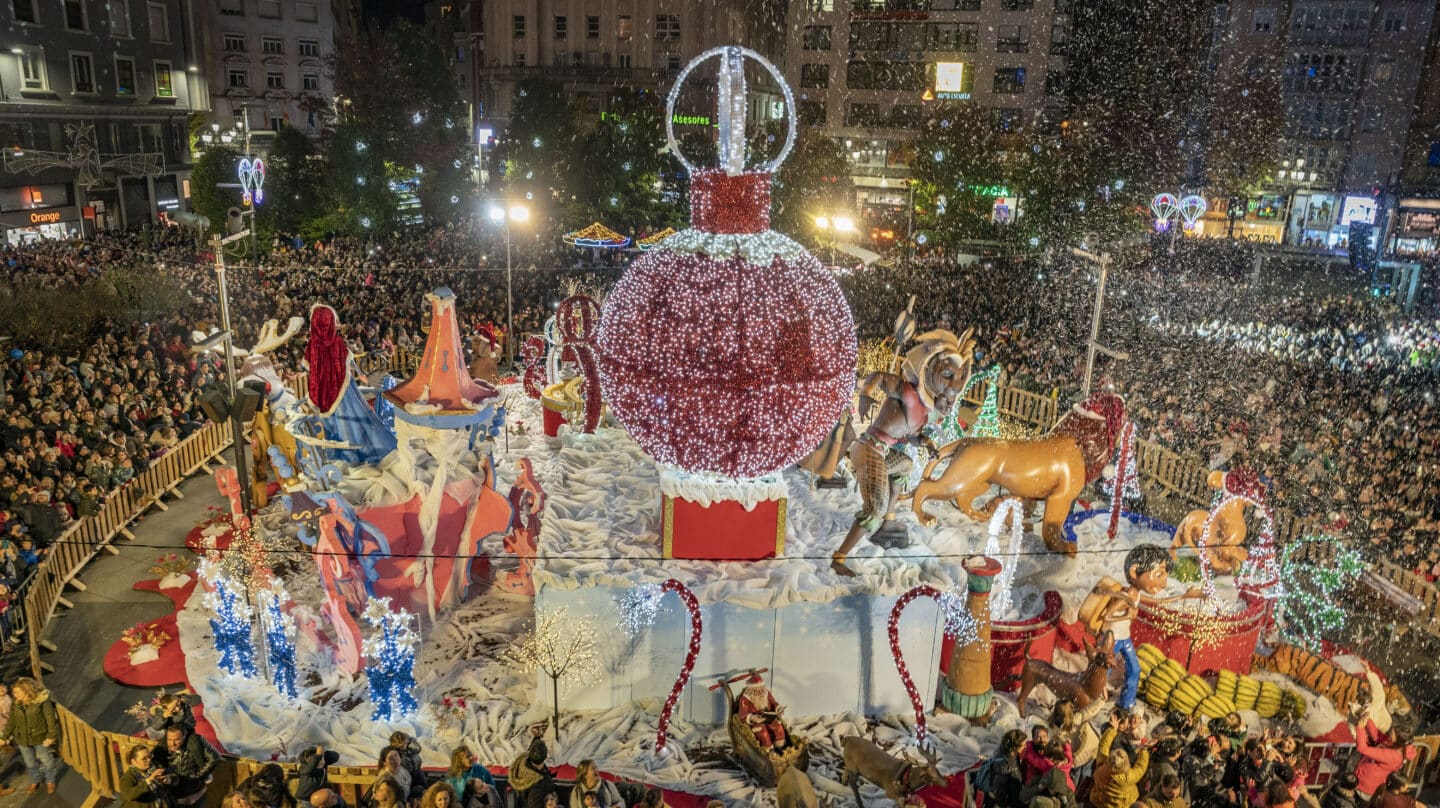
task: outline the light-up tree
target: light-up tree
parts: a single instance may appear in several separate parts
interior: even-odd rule
[[[559,685],[561,681],[584,685],[597,682],[600,666],[598,649],[593,639],[599,631],[589,618],[571,618],[563,607],[536,616],[533,629],[517,644],[506,649],[505,655],[530,670],[539,670],[549,677],[552,685],[552,703],[556,740],[559,741]]]

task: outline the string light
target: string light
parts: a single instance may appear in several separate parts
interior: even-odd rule
[[[904,593],[893,606],[887,622],[888,634],[893,661],[911,702],[915,714],[917,740],[923,743],[927,736],[926,705],[914,683],[899,644],[899,619],[907,605],[919,597],[929,597],[935,600],[940,607],[944,616],[946,635],[954,637],[957,645],[965,645],[978,640],[978,628],[965,606],[963,597],[955,593],[944,593],[930,585],[918,585]]]
[[[643,629],[653,624],[661,598],[668,592],[675,592],[685,605],[690,618],[690,634],[686,657],[668,695],[658,723],[655,751],[658,755],[668,740],[668,726],[673,709],[690,678],[699,654],[703,632],[703,620],[697,599],[689,588],[673,577],[660,584],[645,584],[634,587],[619,598],[623,626],[633,636],[638,636]]]
[[[523,387],[528,397],[539,400],[549,381],[545,366],[547,349],[547,344],[544,337],[533,335],[526,340],[521,349],[521,358],[524,369],[522,377]]]
[[[253,640],[253,610],[235,582],[214,562],[207,558],[200,562],[199,571],[201,578],[207,582],[209,588],[202,598],[204,605],[216,614],[209,620],[215,648],[220,654],[219,667],[228,674],[251,678],[257,677]]]
[[[371,598],[362,616],[374,631],[363,643],[362,649],[366,660],[366,672],[370,698],[373,705],[372,721],[387,721],[411,715],[419,708],[414,693],[415,687],[414,670],[416,650],[421,638],[412,627],[412,615],[406,610],[392,610],[390,598]]]
[[[260,593],[262,626],[266,634],[267,651],[272,683],[281,694],[289,698],[296,698],[298,694],[296,683],[296,625],[292,616],[283,611],[283,605],[291,599],[280,578],[272,578],[270,588]]]
[[[560,363],[569,363],[576,368],[581,379],[585,418],[582,427],[583,433],[593,433],[600,420],[602,406],[601,381],[597,364],[594,341],[600,319],[600,305],[588,295],[578,294],[566,298],[560,305],[555,316],[560,336],[559,359]]]
[[[1153,197],[1150,208],[1155,217],[1155,228],[1157,232],[1164,232],[1168,230],[1169,220],[1179,209],[1179,205],[1175,197],[1168,193],[1160,193]]]
[[[601,666],[595,638],[600,631],[588,617],[570,618],[564,607],[537,614],[532,631],[523,637],[519,643],[506,649],[502,654],[529,670],[539,670],[551,679],[556,728],[558,735],[559,697],[559,683],[564,681],[587,685],[598,681]]]
[[[1327,534],[1305,537],[1284,547],[1279,564],[1282,579],[1290,583],[1276,600],[1276,612],[1282,633],[1291,643],[1317,653],[1326,637],[1332,637],[1345,627],[1347,616],[1345,609],[1340,606],[1341,594],[1365,569],[1365,562],[1358,552],[1344,546],[1336,536]],[[1299,582],[1309,582],[1303,589]]]
[[[999,437],[1002,433],[998,409],[998,380],[1002,369],[997,363],[982,373],[972,375],[950,410],[942,420],[937,433],[937,438],[942,446],[964,437]],[[973,386],[981,383],[987,384],[985,397],[975,422],[969,430],[964,429],[959,420],[959,411],[966,396]]]
[[[1017,497],[1007,497],[998,504],[989,522],[987,543],[983,555],[999,560],[1003,568],[992,589],[992,611],[1003,618],[1011,604],[1011,589],[1023,535],[1024,501]],[[1007,553],[1000,555],[999,537],[1008,519],[1010,523],[1010,536]]]

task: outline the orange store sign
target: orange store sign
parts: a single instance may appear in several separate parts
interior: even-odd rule
[[[61,212],[56,211],[54,212],[33,212],[29,214],[29,220],[31,224],[43,224],[59,222],[62,216]]]

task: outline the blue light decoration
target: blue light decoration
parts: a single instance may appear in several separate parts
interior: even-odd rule
[[[296,625],[293,617],[283,611],[283,604],[291,599],[282,582],[277,578],[272,578],[269,590],[260,594],[262,606],[261,619],[266,638],[272,685],[284,696],[293,699],[298,696],[296,681]]]
[[[371,598],[362,618],[375,630],[363,643],[370,699],[374,706],[371,721],[387,721],[413,714],[419,707],[414,694],[415,684],[414,673],[416,649],[421,637],[411,627],[412,614],[404,610],[392,611],[389,598]]]
[[[266,176],[266,167],[263,159],[258,157],[253,159],[246,157],[239,161],[237,173],[243,192],[242,196],[244,204],[248,206],[261,204],[264,200],[263,187]]]
[[[397,386],[400,380],[391,374],[387,374],[380,379],[379,392],[374,399],[375,412],[380,421],[393,436],[396,432],[395,423],[395,406],[384,396],[385,392],[390,390]]]
[[[251,678],[257,677],[253,639],[253,610],[234,581],[222,572],[218,564],[206,559],[200,563],[199,574],[211,587],[203,597],[204,605],[215,612],[215,617],[209,620],[216,650],[220,653],[219,667],[228,674]]]

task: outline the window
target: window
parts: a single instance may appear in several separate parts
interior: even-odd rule
[[[625,53],[616,54],[617,66],[623,68],[628,68],[632,67],[632,58],[631,54]]]
[[[1026,70],[1022,67],[1005,67],[995,69],[992,89],[995,94],[1016,94],[1024,92]]]
[[[800,83],[802,87],[813,88],[825,88],[829,86],[829,78],[830,72],[829,65],[821,64],[802,64],[801,69]]]
[[[171,63],[167,61],[155,61],[154,65],[155,87],[155,96],[162,98],[174,98],[174,92]]]
[[[1427,165],[1430,167],[1440,168],[1440,141],[1431,142],[1427,158]]]
[[[319,91],[319,76],[315,74],[306,74],[302,76],[302,86],[304,91]]]
[[[15,19],[20,22],[31,23],[36,23],[38,19],[35,7],[35,0],[12,0],[12,9]]]
[[[244,16],[243,4],[243,0],[219,0],[219,14],[229,16]]]
[[[883,124],[878,105],[873,103],[851,103],[847,110],[845,125],[850,126],[877,126]]]
[[[280,0],[259,0],[257,12],[259,16],[265,18],[279,19],[282,16]]]
[[[567,36],[567,31],[568,25],[566,16],[554,16],[554,39],[565,39]]]
[[[680,19],[678,15],[662,14],[656,16],[655,27],[655,40],[660,41],[678,41],[680,37]]]
[[[1004,53],[1024,53],[1029,51],[1027,26],[1018,25],[1014,26],[999,26],[997,30],[997,52]]]
[[[1380,131],[1384,127],[1385,117],[1385,107],[1379,103],[1371,106],[1367,106],[1364,111],[1363,131],[1370,132]]]
[[[926,28],[926,50],[949,52],[973,52],[978,47],[978,23],[929,23]]]
[[[147,7],[150,38],[157,42],[170,42],[167,7],[163,4],[157,3],[149,3]]]
[[[77,31],[84,31],[88,30],[86,10],[84,0],[64,0],[63,5],[66,29]]]
[[[632,18],[627,15],[622,15],[617,18],[617,39],[621,41],[629,41],[632,37],[633,33],[632,24]]]
[[[892,62],[875,60],[877,61],[853,61],[848,63],[846,82],[849,89],[899,90],[918,91],[923,90],[926,84],[927,67],[925,63],[917,62]]]
[[[930,7],[934,10],[980,11],[982,0],[932,0]]]
[[[678,72],[681,67],[680,55],[672,53],[667,55],[666,60],[666,70],[672,72]]]
[[[597,16],[587,16],[586,21],[586,39],[600,39],[600,18]]]
[[[1404,30],[1405,18],[1405,13],[1404,9],[1396,9],[1386,11],[1382,24],[1382,30],[1386,33],[1397,33]]]
[[[1051,29],[1050,44],[1049,53],[1055,55],[1063,55],[1067,52],[1067,48],[1070,38],[1070,29],[1067,23],[1053,23]]]
[[[319,18],[318,11],[318,6],[314,3],[309,3],[303,2],[296,5],[296,20],[304,22],[317,22]]]
[[[806,0],[805,5],[806,11],[811,12],[831,12],[834,8],[834,0]]]
[[[514,15],[512,20],[513,36],[516,39],[523,39],[526,35],[526,19],[524,15]]]
[[[19,63],[22,83],[22,90],[44,91],[48,89],[43,53],[38,47],[20,47],[17,57]]]
[[[262,53],[274,55],[279,55],[284,53],[284,43],[282,39],[266,37],[262,39]]]
[[[806,50],[831,50],[831,26],[812,25],[803,27],[802,34],[802,47]]]
[[[70,59],[71,63],[72,83],[73,93],[92,93],[96,92],[92,59],[91,55],[86,53],[72,53]]]
[[[1001,9],[1005,11],[1018,11],[1029,10],[1033,8],[1033,0],[1001,0]]]
[[[240,34],[225,34],[223,37],[223,49],[228,52],[244,52],[246,49],[246,44],[245,37]]]
[[[229,87],[241,89],[248,88],[248,75],[246,71],[242,69],[230,69],[227,73]]]
[[[285,122],[283,114],[278,114],[271,112],[268,118],[269,126],[272,131],[278,131],[283,127]]]
[[[141,152],[161,153],[162,149],[160,125],[156,124],[137,124],[135,128],[137,136],[137,144]]]
[[[117,56],[115,60],[116,66],[116,95],[133,96],[137,93],[136,82],[136,71],[134,59]]]
[[[514,66],[523,67],[526,65],[526,56],[524,50],[514,52],[513,61]]]
[[[909,128],[918,127],[922,122],[921,108],[917,105],[907,104],[897,104],[891,109],[890,125],[899,128]]]
[[[298,49],[300,57],[307,57],[318,58],[320,54],[319,49],[319,44],[317,40],[310,40],[302,39],[298,41]]]
[[[284,89],[285,85],[284,76],[284,72],[266,71],[266,85],[267,89]]]
[[[882,22],[853,22],[850,27],[850,49],[861,51],[879,51],[888,49],[890,38],[890,24]]]
[[[1022,110],[1014,108],[996,108],[991,110],[993,128],[1002,131],[1009,131],[1020,126],[1023,122],[1023,115]]]
[[[812,101],[800,101],[798,105],[797,114],[800,125],[817,126],[826,126],[826,107],[824,103]]]
[[[112,35],[124,37],[132,36],[129,6],[129,0],[108,0],[108,16]]]
[[[1265,8],[1256,10],[1253,15],[1252,20],[1252,32],[1257,33],[1270,33],[1274,27],[1276,19],[1276,13],[1274,9]]]
[[[1374,79],[1377,81],[1388,81],[1392,79],[1393,75],[1393,61],[1388,58],[1382,57],[1376,60],[1374,71]]]

